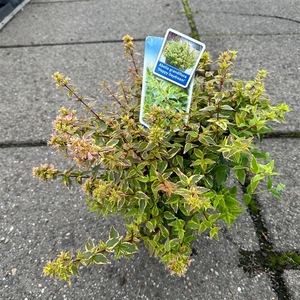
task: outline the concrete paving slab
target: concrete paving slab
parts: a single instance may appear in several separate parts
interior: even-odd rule
[[[119,228],[121,223],[117,217],[104,219],[88,213],[81,192],[76,189],[70,192],[57,182],[45,184],[32,177],[31,169],[41,163],[54,163],[59,166],[65,165],[58,155],[53,155],[52,149],[47,147],[39,148],[28,148],[0,149],[0,166],[2,171],[0,175],[1,210],[0,221],[0,249],[1,255],[0,282],[0,298],[5,299],[149,299],[206,299],[210,300],[223,299],[267,299],[277,299],[265,274],[261,274],[253,278],[248,277],[238,265],[238,253],[240,248],[251,250],[257,249],[252,222],[246,213],[241,216],[232,228],[220,230],[220,242],[210,240],[204,233],[193,245],[195,250],[194,261],[185,278],[178,278],[170,275],[156,259],[149,257],[148,253],[143,247],[133,260],[123,260],[113,261],[111,265],[81,269],[82,277],[73,279],[71,288],[62,282],[56,282],[49,278],[42,277],[42,267],[49,259],[53,259],[60,251],[72,248],[75,250],[82,247],[88,237],[92,236],[97,241],[101,238],[105,239],[108,228],[112,225]]]
[[[277,299],[266,273],[250,278],[238,266],[239,249],[251,251],[259,250],[251,218],[246,212],[231,229],[221,229],[220,242],[212,241],[204,234],[194,243],[195,259],[185,278],[172,277],[155,258],[150,258],[143,247],[133,260],[118,260],[110,265],[81,270],[82,276],[78,279],[73,279],[71,288],[61,282],[57,282],[41,276],[43,264],[62,250],[81,247],[89,236],[105,239],[108,228],[112,225],[120,227],[119,218],[99,219],[87,212],[81,192],[76,189],[70,193],[57,183],[43,184],[31,177],[31,168],[45,162],[63,163],[58,158],[51,156],[52,150],[48,148],[14,148],[0,149],[0,254],[0,299],[181,299],[237,299]],[[0,32],[1,110],[0,131],[1,141],[47,140],[51,132],[51,123],[55,118],[57,109],[63,105],[68,106],[69,100],[56,90],[50,77],[52,73],[59,70],[72,78],[82,93],[98,99],[99,107],[107,103],[107,97],[98,94],[99,88],[98,83],[102,80],[117,81],[123,77],[121,70],[127,64],[120,59],[122,55],[121,38],[128,33],[141,40],[148,35],[163,36],[167,27],[172,27],[189,35],[190,30],[181,1],[101,1],[95,0],[79,1],[33,0]],[[299,0],[229,1],[209,0],[200,1],[188,0],[192,10],[199,13],[193,15],[200,35],[215,59],[222,50],[235,49],[239,51],[236,76],[244,78],[252,78],[258,69],[268,69],[267,89],[274,103],[286,101],[294,110],[287,118],[287,125],[273,126],[280,131],[299,130],[298,86],[300,53],[299,48]],[[277,168],[283,175],[276,180],[288,183],[281,202],[274,198],[263,196],[259,198],[262,208],[262,212],[271,240],[279,251],[299,250],[299,212],[298,155],[299,142],[295,140],[268,139],[261,145],[276,158]],[[284,275],[295,300],[299,297],[299,273],[289,270]],[[142,54],[143,42],[139,42],[138,49]]]
[[[291,35],[271,36],[254,36],[228,37],[205,37],[201,40],[206,44],[206,50],[210,52],[214,61],[221,52],[229,49],[238,51],[238,57],[235,63],[235,76],[244,79],[251,79],[257,74],[257,70],[264,69],[268,71],[268,75],[266,79],[266,90],[271,99],[274,104],[285,102],[291,107],[292,111],[286,115],[286,124],[277,124],[271,125],[278,131],[284,132],[287,131],[298,131],[300,126],[299,115],[299,86],[298,82],[300,77],[300,36]]]
[[[213,12],[217,13],[226,14],[230,16],[246,15],[253,16],[269,16],[276,19],[284,19],[292,21],[296,21],[300,22],[300,6],[298,0],[284,0],[280,1],[274,0],[259,1],[255,0],[230,0],[226,1],[214,0],[205,0],[200,2],[196,0],[188,0],[192,11],[196,12]]]
[[[234,13],[229,13],[206,11],[199,11],[192,16],[196,24],[200,36],[215,35],[249,35],[256,34],[260,35],[281,34],[299,34],[299,23],[267,16],[241,15]]]
[[[112,102],[106,93],[100,93],[101,87],[100,83],[105,80],[115,87],[115,83],[127,77],[127,69],[130,65],[127,58],[123,59],[123,43],[119,43],[99,44],[67,45],[61,46],[45,47],[0,49],[0,56],[5,57],[0,63],[0,69],[3,75],[0,82],[1,97],[0,108],[1,113],[0,124],[1,141],[19,140],[43,140],[48,139],[52,131],[52,122],[55,118],[60,107],[75,107],[75,101],[68,99],[67,95],[56,89],[51,77],[54,72],[59,71],[72,79],[74,84],[79,88],[79,93],[84,95],[95,101],[95,107],[99,110]],[[143,53],[144,43],[137,43],[137,51]],[[138,56],[141,61],[144,59]]]
[[[154,0],[144,1],[121,1],[113,0],[97,1],[38,2],[28,4],[24,10],[18,17],[11,21],[10,26],[6,26],[1,33],[0,46],[47,44],[77,43],[99,41],[121,40],[126,33],[133,35],[137,38],[143,39],[148,35],[153,35],[164,36],[165,32],[168,27],[172,27],[189,35],[190,31],[186,15],[179,12],[183,12],[183,7],[180,0],[169,1],[167,0],[159,1]]]
[[[295,300],[300,299],[300,271],[289,270],[284,272],[284,276],[290,291],[291,291],[291,296],[292,296],[291,300]]]
[[[300,160],[300,152],[299,154],[300,143],[300,139],[265,139],[260,147],[264,151],[269,152],[271,157],[275,160],[275,171],[280,173],[280,176],[274,178],[275,183],[281,182],[287,185],[282,194],[282,200],[280,201],[273,197],[263,193],[258,199],[262,207],[262,214],[265,220],[265,224],[268,229],[269,234],[276,250],[283,251],[300,251],[300,238],[299,234],[300,230],[300,221],[299,217],[300,213],[300,188],[299,184]]]
[[[97,100],[97,105],[99,109],[110,102],[106,94],[99,94],[100,87],[99,83],[105,79],[112,84],[123,78],[128,64],[127,60],[122,59],[123,47],[121,43],[69,45],[65,45],[49,47],[43,47],[0,49],[0,55],[6,59],[0,61],[0,68],[5,74],[0,83],[0,87],[2,94],[0,105],[1,114],[0,129],[3,141],[34,139],[48,139],[51,133],[51,125],[60,107],[73,105],[67,97],[55,88],[51,76],[54,72],[59,71],[71,77],[79,88],[81,93]],[[232,49],[238,50],[238,58],[235,63],[236,69],[236,76],[246,79],[254,78],[257,69],[267,69],[269,73],[266,82],[266,88],[273,103],[287,102],[293,110],[286,117],[288,123],[272,126],[279,131],[287,131],[298,130],[300,124],[299,117],[299,96],[298,79],[300,75],[300,67],[297,63],[300,59],[300,37],[290,36],[247,36],[245,37],[232,37],[204,38],[207,47],[207,51],[211,52],[213,59],[217,58],[221,51]],[[143,53],[144,42],[135,43],[139,52]],[[141,67],[143,59],[141,55]]]

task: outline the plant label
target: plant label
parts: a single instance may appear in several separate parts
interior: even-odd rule
[[[153,73],[158,76],[175,84],[181,87],[186,88],[189,84],[198,65],[203,52],[205,48],[205,44],[202,43],[179,32],[172,29],[168,29],[165,36],[154,66]]]
[[[144,61],[143,76],[141,102],[140,117],[139,116],[140,121],[145,127],[149,128],[152,122],[148,115],[153,106],[161,107],[165,110],[170,110],[185,114],[184,121],[186,123],[188,119],[188,113],[189,113],[192,96],[194,74],[191,74],[190,79],[190,83],[187,88],[184,88],[157,76],[153,72],[154,66],[163,43],[164,39],[160,37],[148,36],[145,42]],[[170,120],[166,120],[166,122],[170,122]]]

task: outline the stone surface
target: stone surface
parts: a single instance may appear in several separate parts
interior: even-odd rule
[[[300,272],[299,270],[295,271],[294,270],[284,271],[284,276],[285,278],[290,291],[291,291],[292,300],[296,300],[300,298]]]
[[[204,299],[216,300],[219,296],[223,299],[270,299],[274,297],[269,280],[264,273],[250,279],[239,266],[239,249],[257,250],[258,246],[252,223],[246,212],[240,216],[232,228],[227,229],[223,223],[219,242],[212,240],[204,233],[193,245],[195,262],[191,266],[185,278],[172,277],[155,258],[151,258],[146,250],[142,247],[140,253],[136,254],[133,260],[122,259],[118,261],[113,261],[111,265],[99,266],[81,270],[82,277],[73,279],[70,289],[62,282],[53,283],[53,279],[42,277],[42,269],[45,263],[64,250],[82,248],[88,237],[92,236],[96,240],[105,239],[110,226],[122,229],[119,218],[98,218],[93,214],[88,213],[82,192],[76,189],[69,191],[61,184],[57,182],[45,184],[32,177],[32,168],[43,163],[53,163],[58,167],[68,167],[65,162],[48,147],[32,148],[0,149],[0,167],[2,171],[0,178],[1,209],[0,222],[0,249],[2,256],[0,275],[0,298],[6,295],[7,299],[19,299],[21,294],[23,298],[34,299],[38,298],[47,299],[87,299],[82,296],[88,294],[90,299]]]
[[[300,124],[298,116],[299,114],[299,96],[298,79],[300,76],[300,65],[296,62],[300,61],[300,35],[282,35],[274,36],[270,35],[266,36],[254,35],[252,36],[226,37],[205,37],[201,40],[206,44],[206,50],[210,52],[214,61],[221,52],[228,50],[238,50],[237,59],[234,64],[235,68],[235,76],[244,79],[253,79],[256,75],[258,70],[264,69],[268,71],[265,85],[267,93],[270,97],[272,103],[275,104],[286,102],[292,110],[286,117],[286,124],[271,124],[279,132],[294,131],[298,131]]]
[[[273,18],[279,20],[284,19],[291,22],[298,23],[300,22],[300,17],[299,13],[300,9],[298,0],[279,1],[275,0],[257,1],[259,0],[230,0],[226,1],[218,0],[205,0],[200,3],[196,0],[189,0],[190,6],[192,11],[202,13],[202,12],[217,13],[220,15],[218,19],[227,16],[232,19],[238,16],[250,17]],[[245,25],[240,23],[238,27]]]
[[[98,110],[102,110],[104,105],[109,105],[113,102],[107,93],[100,93],[101,87],[100,83],[105,80],[114,87],[116,82],[127,77],[127,69],[130,64],[127,58],[123,59],[123,47],[122,42],[108,44],[95,44],[65,45],[49,47],[23,48],[12,48],[0,49],[0,55],[6,59],[0,61],[0,69],[5,74],[0,83],[0,88],[2,93],[0,105],[1,116],[0,125],[1,141],[18,140],[16,141],[31,139],[36,140],[48,138],[52,130],[52,122],[55,118],[60,107],[77,107],[74,101],[69,99],[67,94],[56,89],[51,77],[53,73],[58,71],[71,78],[75,86],[79,88],[78,93],[86,96],[88,102],[93,102]],[[143,43],[137,43],[137,50],[143,53]]]
[[[259,202],[262,207],[262,213],[272,241],[276,249],[282,251],[300,251],[300,238],[299,234],[300,228],[300,222],[299,218],[300,210],[300,189],[298,180],[300,173],[300,155],[299,151],[300,143],[300,139],[265,139],[260,147],[264,151],[268,151],[270,155],[275,161],[275,171],[279,173],[280,175],[274,178],[274,186],[281,182],[287,186],[282,193],[282,199],[281,201],[267,194],[262,194],[259,198]]]
[[[135,38],[143,39],[148,35],[164,35],[167,28],[172,27],[187,34],[190,33],[188,22],[183,12],[183,7],[180,0],[164,1],[153,0],[143,1],[128,1],[106,0],[104,1],[58,1],[48,2],[33,1],[25,7],[24,11],[11,21],[11,26],[6,26],[1,33],[0,46],[35,45],[64,44],[69,43],[73,44],[82,43],[117,41],[121,41],[125,34],[135,35]],[[22,31],[16,31],[15,28],[22,28]]]
[[[180,300],[193,299],[277,300],[276,294],[272,289],[269,277],[264,272],[251,279],[239,266],[239,250],[258,251],[259,247],[253,224],[246,211],[231,228],[222,227],[219,242],[210,240],[205,233],[193,244],[195,261],[190,267],[185,278],[172,277],[155,258],[150,257],[143,246],[133,260],[122,259],[105,266],[98,266],[81,270],[81,277],[72,279],[72,287],[41,275],[45,263],[64,250],[82,248],[89,235],[97,241],[106,238],[106,232],[112,225],[122,230],[120,218],[116,217],[106,219],[97,217],[87,211],[83,195],[80,189],[69,191],[57,182],[44,184],[31,176],[32,168],[42,163],[53,163],[66,167],[58,156],[54,156],[52,149],[44,147],[21,148],[17,144],[31,140],[48,140],[52,130],[51,125],[60,106],[70,106],[70,100],[54,88],[51,77],[54,72],[59,71],[72,78],[81,93],[90,97],[99,109],[110,103],[106,95],[99,94],[99,83],[105,79],[113,83],[122,79],[128,63],[122,57],[122,37],[127,33],[138,39],[137,50],[143,54],[143,41],[147,35],[164,36],[166,29],[170,27],[189,35],[191,29],[181,1],[154,0],[146,1],[101,1],[95,0],[79,1],[33,0],[0,31],[0,88],[1,92],[0,111],[0,144],[11,141],[16,145],[11,148],[0,148],[0,299],[176,299]],[[188,0],[196,27],[202,40],[215,60],[221,51],[232,49],[239,51],[236,63],[236,76],[247,79],[253,78],[259,68],[269,70],[266,87],[274,103],[287,102],[293,110],[287,117],[287,124],[274,126],[276,131],[299,131],[299,37],[299,0],[237,1],[206,0],[202,1]],[[265,139],[261,147],[275,158],[276,168],[281,174],[274,182],[283,181],[287,186],[281,201],[266,195],[259,196],[264,222],[269,231],[269,238],[277,251],[299,251],[299,185],[297,180],[299,169],[299,139]],[[284,279],[295,300],[299,297],[299,271],[284,270]]]

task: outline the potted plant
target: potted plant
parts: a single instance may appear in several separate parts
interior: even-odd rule
[[[107,84],[103,82],[103,87],[113,99],[115,109],[111,108],[104,112],[99,112],[89,105],[70,83],[70,79],[56,72],[53,76],[58,88],[65,89],[69,96],[80,102],[89,113],[81,115],[72,109],[62,108],[58,117],[54,122],[54,132],[49,143],[74,163],[74,167],[67,170],[58,170],[52,165],[43,165],[33,169],[34,175],[45,181],[60,178],[67,187],[76,184],[80,185],[87,196],[87,201],[90,211],[106,216],[118,214],[123,218],[126,233],[123,237],[112,226],[106,240],[95,243],[91,239],[87,241],[84,250],[62,252],[55,260],[48,262],[44,268],[44,273],[70,282],[70,275],[78,275],[79,265],[104,264],[109,263],[109,258],[132,257],[141,242],[149,249],[150,255],[156,256],[172,274],[184,275],[191,261],[191,244],[199,235],[206,231],[210,237],[218,239],[218,232],[223,223],[230,226],[243,211],[242,205],[237,199],[237,186],[228,184],[227,179],[231,172],[241,184],[245,185],[247,174],[251,174],[244,197],[245,204],[249,203],[252,194],[259,192],[258,185],[261,181],[265,181],[267,191],[279,198],[283,185],[273,186],[274,161],[269,159],[267,154],[259,150],[255,145],[255,141],[261,139],[264,134],[272,130],[269,124],[272,121],[284,121],[284,115],[289,109],[285,103],[272,106],[265,92],[263,79],[266,75],[266,71],[261,70],[253,80],[245,81],[233,78],[232,74],[236,51],[228,51],[221,54],[216,62],[212,63],[209,54],[205,52],[199,65],[194,85],[193,99],[187,124],[182,121],[186,113],[170,109],[163,109],[158,105],[153,106],[148,113],[152,126],[148,130],[139,123],[139,113],[141,93],[141,78],[132,38],[128,35],[124,37],[125,54],[133,63],[127,85],[123,82],[119,82],[117,91],[113,92]],[[209,65],[217,65],[217,72],[207,70]],[[173,121],[166,123],[166,118]]]
[[[163,53],[166,59],[166,63],[171,65],[183,71],[187,69],[192,68],[195,64],[198,56],[195,49],[191,49],[191,47],[188,42],[185,41],[178,37],[175,39],[168,40],[164,48]]]

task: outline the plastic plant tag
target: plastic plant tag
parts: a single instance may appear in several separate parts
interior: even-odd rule
[[[153,72],[158,76],[178,85],[182,87],[187,87],[198,65],[203,52],[206,45],[181,33],[172,29],[168,29],[165,36],[164,40],[156,61]]]
[[[153,69],[163,42],[163,38],[160,37],[148,36],[145,41],[144,62],[143,77],[140,116],[140,122],[145,126],[149,128],[151,125],[151,121],[148,115],[153,106],[161,107],[165,110],[166,109],[185,114],[184,121],[186,123],[188,119],[188,114],[190,107],[192,97],[193,81],[194,76],[192,74],[189,86],[187,88],[183,88],[171,82],[165,80],[153,74]],[[166,120],[167,122],[171,120]]]

